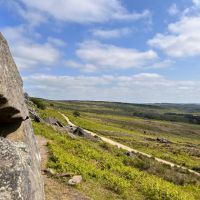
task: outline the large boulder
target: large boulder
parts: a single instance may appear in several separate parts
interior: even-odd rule
[[[19,73],[12,57],[7,42],[0,32],[0,200],[44,200],[43,180],[42,179],[40,167],[40,157],[35,138],[31,122],[28,116],[28,110],[25,104],[23,89],[23,83]]]
[[[24,109],[25,105],[24,96],[22,87],[23,85],[22,80],[20,76],[16,66],[9,50],[8,45],[1,33],[0,34],[0,122],[8,122],[21,120],[26,118],[28,115],[27,109]]]
[[[77,127],[74,131],[73,129],[73,134],[76,135],[84,137],[90,137],[90,134],[89,134],[81,128],[79,127]]]

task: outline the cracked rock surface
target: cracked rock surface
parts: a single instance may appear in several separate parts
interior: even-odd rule
[[[25,103],[23,91],[23,83],[9,49],[7,42],[0,32],[0,200],[44,200],[43,180],[42,179],[40,167],[40,157],[30,119],[28,117],[28,110]]]

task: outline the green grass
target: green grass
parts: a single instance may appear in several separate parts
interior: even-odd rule
[[[198,125],[193,125],[182,123],[173,123],[162,121],[150,120],[152,121],[137,118],[116,116],[109,115],[105,115],[90,113],[81,113],[81,117],[74,117],[70,111],[65,112],[72,122],[81,127],[95,132],[99,134],[103,135],[128,146],[136,149],[150,154],[157,157],[188,167],[192,169],[198,169],[198,166],[200,166],[200,158],[199,160],[200,152],[199,146],[198,144],[200,140],[200,130]],[[149,139],[155,139],[158,137],[163,137],[168,139],[173,142],[173,144],[167,145],[159,143],[155,141],[149,141]],[[188,147],[187,144],[194,145],[194,147]],[[189,134],[192,130],[193,134],[189,135]],[[147,133],[143,134],[145,130]]]
[[[44,110],[38,109],[39,114],[42,119],[46,119],[48,117],[55,118],[60,121],[63,125],[66,125],[67,124],[65,120],[58,111],[53,110],[52,108],[49,108]]]
[[[153,156],[161,158],[200,172],[200,125],[185,123],[164,121],[160,120],[146,119],[135,117],[130,114],[137,111],[148,113],[152,112],[161,114],[167,112],[182,113],[189,114],[199,110],[200,106],[196,105],[149,105],[151,106],[146,105],[126,104],[102,102],[82,102],[78,101],[62,102],[53,101],[54,106],[44,111],[40,111],[40,115],[44,118],[47,116],[55,117],[63,123],[65,122],[61,115],[55,110],[59,110],[66,113],[72,122],[73,122],[77,125],[105,136],[133,148],[150,154]],[[156,137],[163,137],[173,142],[171,145],[167,145],[156,142]],[[73,111],[77,111],[82,115],[79,117],[73,117]],[[45,102],[46,105],[51,104],[52,102]]]
[[[81,138],[73,139],[64,134],[57,132],[44,124],[40,124],[34,123],[34,128],[36,133],[44,136],[49,140],[48,147],[50,151],[50,158],[48,163],[48,167],[53,168],[58,172],[71,172],[75,174],[81,174],[83,177],[83,182],[77,187],[92,199],[99,200],[117,199],[138,200],[159,200],[161,199],[200,200],[200,188],[199,184],[200,180],[193,175],[179,169],[168,167],[157,162],[153,159],[149,159],[138,155],[131,157],[126,156],[124,151],[118,149],[105,143],[92,141],[88,139]],[[83,128],[90,130],[119,142],[128,146],[166,160],[200,171],[200,125],[182,122],[171,122],[168,120],[149,119],[133,116],[133,113],[152,113],[159,118],[163,114],[168,113],[200,115],[200,105],[170,105],[166,104],[158,105],[144,105],[113,103],[103,102],[69,101],[71,102],[45,101],[46,110],[38,110],[41,118],[54,117],[66,125],[66,122],[58,111],[67,115],[73,123]],[[161,144],[156,141],[157,137],[162,138],[166,138],[172,142],[171,144]],[[76,118],[73,114],[74,111],[78,111],[81,115]],[[53,104],[53,106],[48,105]]]
[[[96,142],[84,139],[84,138],[73,139],[64,134],[57,132],[50,127],[40,123],[33,123],[34,128],[36,133],[45,137],[49,140],[48,147],[50,150],[50,158],[48,163],[48,167],[53,168],[58,172],[71,172],[75,174],[81,174],[83,177],[83,182],[77,187],[93,199],[97,200],[104,199],[125,199],[130,200],[134,199],[142,200],[146,199],[151,200],[189,200],[200,199],[199,186],[191,184],[183,186],[179,186],[164,180],[154,175],[141,171],[134,167],[126,165],[124,161],[127,157],[123,151],[100,142]]]

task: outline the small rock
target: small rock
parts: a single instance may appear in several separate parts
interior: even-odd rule
[[[85,132],[82,128],[78,127],[73,131],[73,134],[84,137],[87,137],[88,135],[89,134]]]
[[[77,176],[73,176],[72,179],[71,178],[68,182],[69,185],[75,185],[79,184],[82,180],[82,176],[80,175],[75,175]]]
[[[161,143],[166,143],[164,144],[168,143],[172,143],[170,141],[164,138],[157,138],[156,140]]]
[[[135,157],[136,156],[135,153],[128,151],[129,152],[125,152],[125,156],[126,155],[130,157]]]
[[[49,117],[45,119],[45,122],[51,125],[57,126],[60,127],[64,127],[61,122],[60,122],[55,118],[53,118]]]
[[[32,120],[38,123],[42,122],[42,120],[39,116],[37,112],[34,110],[29,109],[30,116]]]
[[[98,141],[102,141],[100,137],[96,135],[94,135],[94,138]]]

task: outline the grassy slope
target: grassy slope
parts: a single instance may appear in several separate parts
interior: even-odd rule
[[[200,199],[200,194],[199,187],[192,184],[185,186],[180,186],[173,184],[173,180],[166,181],[156,176],[163,177],[159,174],[151,175],[152,173],[141,172],[137,167],[128,165],[123,153],[116,149],[112,148],[107,149],[104,145],[81,139],[77,140],[73,140],[39,124],[34,124],[36,132],[43,135],[52,141],[49,146],[51,150],[52,156],[49,162],[49,166],[59,171],[71,171],[75,173],[81,173],[84,177],[84,182],[78,187],[88,195],[94,199],[173,199]],[[162,121],[160,120],[148,120],[128,115],[131,105],[125,108],[113,105],[110,103],[106,104],[101,102],[53,102],[54,106],[50,109],[43,111],[39,111],[42,117],[50,116],[55,117],[64,123],[66,123],[57,111],[58,110],[67,114],[74,123],[80,126],[111,138],[115,140],[142,151],[150,153],[154,155],[189,167],[198,169],[200,165],[199,155],[200,148],[199,144],[200,138],[200,132],[199,125],[195,125],[186,123]],[[174,143],[167,145],[161,144],[151,140],[157,137],[165,137]],[[74,117],[72,113],[75,109],[81,113],[81,117]],[[167,107],[175,112],[183,112],[183,108],[171,108]],[[157,112],[165,112],[165,108],[160,109],[156,108]],[[161,173],[166,173],[166,170],[159,166]],[[146,108],[151,110],[155,112],[155,108]],[[49,101],[45,103],[49,106]],[[141,107],[134,106],[138,109]],[[187,112],[188,107],[184,112]]]
[[[53,168],[58,172],[71,172],[75,174],[81,174],[84,179],[83,183],[77,187],[93,199],[97,200],[104,199],[135,199],[141,200],[146,199],[159,200],[163,199],[170,200],[191,200],[200,198],[198,191],[198,187],[194,185],[182,186],[178,186],[148,173],[142,172],[135,168],[124,164],[124,159],[127,158],[121,150],[105,145],[101,142],[95,143],[95,142],[79,138],[80,139],[72,139],[67,136],[57,132],[44,124],[33,123],[34,127],[36,133],[46,137],[51,141],[48,145],[51,155],[47,166]]]
[[[186,123],[165,121],[139,118],[130,115],[134,112],[138,111],[148,113],[152,112],[157,113],[173,112],[178,113],[192,113],[199,110],[200,106],[196,105],[176,105],[162,104],[161,106],[157,105],[142,105],[102,102],[90,102],[71,101],[67,102],[53,102],[56,109],[60,109],[67,114],[74,123],[82,127],[106,136],[134,148],[151,154],[154,156],[162,158],[190,168],[195,170],[200,171],[200,125]],[[150,139],[155,139],[158,137],[163,137],[168,139],[174,143],[170,145],[164,145]],[[75,110],[81,112],[81,117],[77,118],[73,117],[72,112]]]

